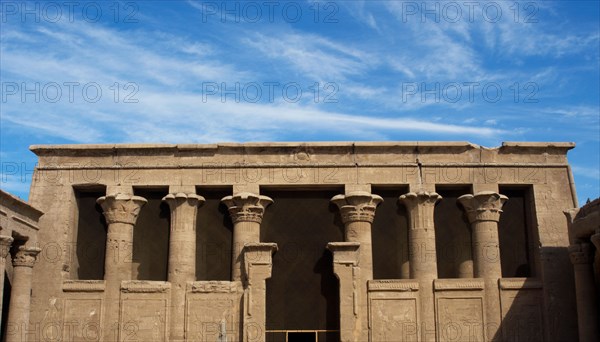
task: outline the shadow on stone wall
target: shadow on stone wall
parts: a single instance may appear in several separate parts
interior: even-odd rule
[[[577,318],[575,303],[573,272],[566,247],[542,247],[540,251],[542,265],[541,276],[544,280],[532,278],[505,278],[500,280],[500,302],[503,317],[500,328],[493,341],[577,341]]]

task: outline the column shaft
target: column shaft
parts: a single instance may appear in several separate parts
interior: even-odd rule
[[[133,230],[141,209],[147,201],[143,197],[121,194],[102,196],[96,201],[102,206],[108,227],[105,260],[105,290],[104,303],[105,315],[104,326],[102,330],[102,338],[105,342],[118,340],[120,331],[119,320],[120,294],[120,288],[122,280],[131,280],[132,274],[132,264]]]
[[[13,238],[9,236],[0,235],[0,311],[3,306],[3,300],[4,292],[3,294],[6,268],[6,257],[8,256],[13,240]],[[3,329],[2,325],[0,325],[0,333]]]
[[[16,333],[8,333],[6,337],[6,342],[23,342],[27,339],[25,334],[28,330],[31,300],[32,278],[32,270],[37,256],[41,250],[40,248],[21,246],[15,256],[13,262],[13,273],[10,302],[7,324],[9,330]]]
[[[464,195],[458,198],[458,202],[464,207],[471,225],[472,235],[473,274],[475,278],[483,278],[485,287],[486,337],[488,341],[497,340],[499,336],[501,320],[500,295],[498,281],[502,277],[499,245],[498,226],[502,207],[508,198],[505,196],[492,191],[483,191],[473,195]]]
[[[234,223],[233,234],[232,263],[232,280],[237,281],[242,280],[243,252],[244,246],[249,243],[256,243],[260,242],[260,223],[249,221],[238,221]]]
[[[343,336],[353,336],[355,341],[369,341],[368,311],[367,282],[373,279],[373,263],[371,229],[374,218],[376,207],[384,200],[379,196],[363,191],[354,191],[346,194],[335,196],[330,200],[338,206],[342,220],[345,226],[345,236],[346,242],[358,243],[360,247],[358,254],[358,267],[353,267],[353,283],[356,282],[354,295],[354,299],[356,302],[354,313],[356,322],[356,328],[353,332],[345,331],[340,331]],[[348,287],[348,284],[344,284],[340,283],[340,289]],[[341,277],[340,282],[345,281]]]
[[[195,194],[176,193],[167,195],[163,199],[169,206],[171,213],[171,220],[169,242],[168,280],[171,284],[171,310],[170,341],[183,341],[185,338],[185,311],[187,283],[195,280],[196,263],[196,230],[197,210],[198,206],[204,203],[204,198]]]
[[[400,196],[400,201],[406,206],[409,216],[409,257],[410,277],[419,281],[419,295],[421,316],[420,333],[421,341],[433,341],[436,339],[435,310],[433,291],[433,280],[437,278],[437,261],[434,222],[434,209],[435,205],[442,197],[436,193],[421,191],[417,193],[413,192]]]
[[[346,226],[345,241],[350,242],[356,242],[360,244],[359,263],[363,279],[372,281],[373,277],[372,239],[371,232],[371,222],[355,221],[353,222],[348,222]]]
[[[243,253],[244,245],[260,242],[260,227],[265,209],[269,205],[274,201],[268,197],[245,192],[223,197],[222,202],[227,206],[234,226],[233,231],[232,266],[232,281],[242,281]]]

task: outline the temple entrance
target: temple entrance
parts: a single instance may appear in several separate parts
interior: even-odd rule
[[[266,333],[267,341],[280,342],[303,341],[339,341],[339,288],[338,281],[333,272],[333,256],[326,249],[327,242],[343,241],[343,226],[336,218],[336,208],[328,201],[343,190],[327,191],[305,191],[261,191],[261,193],[272,198],[274,202],[265,213],[261,229],[261,241],[278,243],[279,250],[273,257],[272,278],[267,280],[266,309]]]

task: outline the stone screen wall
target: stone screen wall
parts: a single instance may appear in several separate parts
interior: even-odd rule
[[[278,330],[289,339],[310,336],[322,340],[363,341],[529,340],[574,340],[578,333],[573,278],[568,249],[569,241],[563,210],[578,206],[566,154],[572,143],[506,143],[494,149],[461,142],[368,142],[183,145],[68,145],[31,147],[39,157],[30,196],[31,203],[45,213],[39,220],[39,257],[32,274],[30,324],[26,330],[12,325],[10,335],[19,341],[84,340],[114,340],[263,341],[270,336],[266,330]],[[84,259],[84,241],[95,241],[105,248],[94,262]],[[289,242],[299,241],[308,258],[289,263]]]

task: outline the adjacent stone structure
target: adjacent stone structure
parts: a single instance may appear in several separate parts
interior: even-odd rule
[[[31,306],[32,276],[33,268],[41,249],[37,247],[39,226],[38,221],[43,213],[22,200],[5,192],[0,190],[0,305],[3,309],[1,330],[7,342],[18,342],[28,340],[23,332],[28,331],[29,327]],[[10,297],[9,304],[2,302],[6,294],[4,290],[8,287],[10,288]],[[5,274],[9,281],[10,285],[5,284]]]
[[[70,145],[30,147],[40,157],[31,188],[30,203],[41,211],[2,193],[1,260],[12,280],[10,309],[3,321],[7,341],[457,341],[598,340],[598,245],[598,201],[578,210],[572,176],[566,157],[572,143],[504,143],[499,148],[486,148],[464,142],[414,142],[358,143],[264,143],[196,145]],[[13,263],[3,262],[11,250]]]
[[[565,210],[569,226],[569,233],[571,244],[569,248],[570,257],[573,264],[577,297],[577,308],[579,331],[579,340],[583,342],[600,340],[600,253],[597,253],[600,249],[600,198],[579,208]]]

